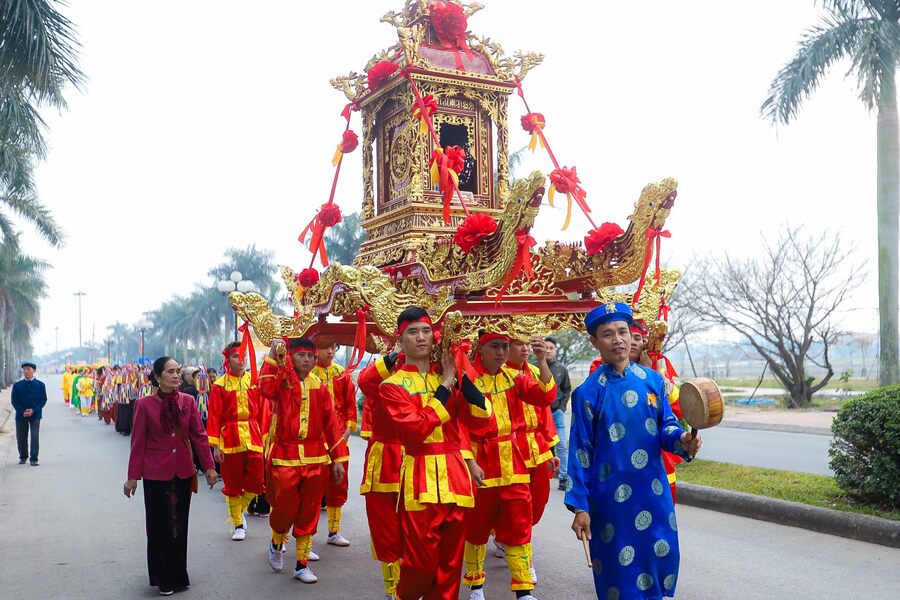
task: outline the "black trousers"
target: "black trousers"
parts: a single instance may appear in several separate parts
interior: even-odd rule
[[[160,590],[171,590],[185,588],[190,584],[186,567],[188,523],[191,498],[191,478],[183,479],[176,478],[169,481],[143,480],[146,523],[149,582],[151,586],[158,586]]]
[[[116,425],[116,431],[124,435],[130,435],[132,426],[133,412],[133,403],[122,403],[118,405]]]
[[[23,420],[16,420],[16,434],[19,456],[20,460],[25,460],[30,458],[30,462],[38,462],[40,419],[31,418]],[[29,429],[31,438],[29,447]]]

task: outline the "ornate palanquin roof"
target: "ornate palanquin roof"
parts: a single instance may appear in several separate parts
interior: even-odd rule
[[[540,172],[509,182],[507,101],[514,93],[523,97],[521,81],[544,58],[541,54],[516,52],[509,56],[498,43],[462,28],[451,44],[434,17],[436,3],[410,0],[400,12],[389,13],[381,19],[397,29],[398,43],[372,56],[362,71],[331,80],[349,101],[345,116],[358,111],[362,122],[363,183],[361,212],[367,237],[353,265],[332,264],[323,269],[317,282],[302,286],[295,270],[282,266],[282,276],[293,300],[294,316],[277,316],[259,295],[233,293],[229,300],[265,344],[278,337],[314,336],[323,345],[333,342],[351,345],[363,331],[368,351],[384,351],[393,344],[397,315],[408,306],[421,306],[443,327],[445,340],[473,339],[479,330],[496,331],[524,339],[562,329],[582,329],[585,312],[610,299],[633,302],[633,294],[614,293],[613,289],[642,280],[643,288],[634,312],[648,324],[652,338],[661,341],[667,329],[663,307],[678,283],[679,272],[664,270],[643,280],[677,192],[674,178],[644,186],[625,227],[601,245],[551,241],[538,246],[529,234],[546,200],[548,177]],[[434,177],[435,154],[455,144],[465,150],[466,163],[459,169],[453,196]],[[484,215],[497,226],[470,248],[459,243],[456,234],[471,215]],[[558,177],[566,171],[549,152],[556,168],[550,177],[559,201],[565,191]],[[414,115],[425,106],[423,96],[435,103],[427,123]],[[459,5],[466,19],[482,8],[476,3]],[[390,74],[376,84],[371,73],[387,64]],[[569,185],[579,208],[584,202],[581,187]],[[540,116],[539,141],[544,148],[543,115],[529,111],[525,117]],[[596,234],[591,208],[582,209]]]

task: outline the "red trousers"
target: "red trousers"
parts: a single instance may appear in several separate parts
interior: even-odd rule
[[[264,477],[264,461],[261,453],[247,451],[224,455],[224,460],[221,464],[221,473],[223,481],[223,494],[227,496],[240,496],[247,492],[259,494],[265,492]]]
[[[374,558],[381,562],[393,562],[399,560],[402,555],[401,532],[401,521],[397,506],[398,492],[378,492],[370,491],[365,494],[366,512],[371,538]]]
[[[466,526],[469,510],[453,504],[427,504],[425,510],[408,512],[401,501],[400,512],[402,543],[403,550],[397,594],[399,600],[457,600],[459,596]]]
[[[493,529],[496,540],[501,543],[514,546],[524,545],[531,542],[532,516],[532,502],[529,484],[519,483],[504,486],[477,488],[475,492],[475,505],[468,523],[465,541],[475,545],[485,545]]]
[[[321,510],[320,502],[323,494],[326,469],[321,464],[299,466],[271,466],[269,475],[267,497],[271,507],[269,522],[273,532],[286,533],[293,527],[294,536],[311,535],[316,533]]]
[[[339,482],[334,482],[333,477],[327,476],[325,486],[325,505],[328,507],[341,507],[347,502],[348,496],[348,484],[349,476],[345,475]],[[346,470],[349,471],[349,462],[343,463]]]
[[[548,468],[549,462],[545,462],[529,469],[530,479],[530,489],[532,500],[532,525],[536,525],[540,521],[549,500],[551,475],[550,469]]]

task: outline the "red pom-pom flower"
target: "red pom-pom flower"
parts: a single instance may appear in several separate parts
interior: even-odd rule
[[[463,169],[465,165],[466,153],[464,149],[458,146],[447,146],[442,150],[438,148],[433,151],[429,164],[432,181],[438,183],[443,194],[444,202],[443,218],[446,224],[450,222],[450,204],[452,196],[459,184],[458,175]]]
[[[584,242],[587,253],[592,256],[606,249],[612,242],[616,238],[624,233],[623,229],[617,224],[606,222],[599,227],[590,231],[588,235],[584,238]]]
[[[412,113],[414,119],[418,120],[420,124],[419,126],[420,134],[424,135],[428,130],[427,120],[431,118],[431,116],[438,112],[438,105],[433,95],[429,94],[422,98],[421,106],[418,102],[414,104]]]
[[[341,159],[343,154],[351,152],[357,148],[359,143],[357,134],[348,128],[343,134],[341,143],[338,144],[332,161],[333,166],[337,166]]]
[[[429,4],[430,17],[436,36],[442,45],[453,50],[456,58],[456,69],[465,71],[459,52],[460,49],[465,52],[468,59],[472,61],[472,55],[466,43],[467,18],[463,9],[460,5],[451,2],[440,1]]]
[[[483,240],[493,234],[496,230],[498,226],[497,222],[489,215],[482,213],[473,213],[466,217],[459,227],[454,237],[454,242],[467,254]]]
[[[317,219],[324,227],[331,227],[342,221],[342,217],[339,206],[335,204],[324,203],[320,208]]]
[[[565,167],[560,167],[551,172],[549,176],[551,184],[548,194],[548,202],[552,208],[555,191],[559,192],[567,195],[567,211],[562,230],[566,230],[570,224],[572,203],[573,196],[584,212],[591,212],[584,200],[586,193],[580,186],[580,180],[577,175],[576,167],[569,168]]]
[[[391,61],[384,60],[375,64],[368,70],[367,75],[368,87],[370,91],[375,91],[381,84],[398,70],[398,65],[397,65]]]
[[[528,147],[531,151],[535,150],[538,143],[544,148],[545,146],[542,138],[539,132],[545,127],[546,123],[544,116],[540,113],[528,113],[521,118],[521,124],[524,130],[531,135],[531,140]]]
[[[306,288],[312,287],[314,285],[319,281],[319,274],[317,270],[313,268],[305,268],[297,276],[297,282],[301,287]]]

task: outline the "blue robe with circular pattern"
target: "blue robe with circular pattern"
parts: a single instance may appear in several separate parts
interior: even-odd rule
[[[655,371],[631,362],[621,375],[609,365],[602,365],[572,393],[572,419],[565,503],[572,512],[587,511],[591,518],[591,553],[597,597],[603,600],[655,600],[665,597],[674,597],[679,565],[677,526],[673,502],[660,452],[664,449],[690,459],[681,448],[680,437],[684,433],[669,405],[662,377]]]

